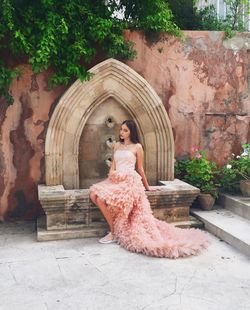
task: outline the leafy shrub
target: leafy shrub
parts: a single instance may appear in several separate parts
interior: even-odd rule
[[[243,150],[241,154],[236,156],[232,154],[233,158],[222,168],[222,176],[220,181],[221,183],[222,188],[224,191],[235,192],[239,192],[239,184],[240,180],[245,179],[250,180],[250,144],[243,144],[242,147]]]
[[[191,150],[191,154],[190,159],[177,161],[176,163],[175,172],[177,177],[194,186],[199,188],[203,193],[208,193],[217,198],[220,185],[218,182],[219,171],[215,162],[210,161],[206,158],[205,151],[201,150],[194,146]]]

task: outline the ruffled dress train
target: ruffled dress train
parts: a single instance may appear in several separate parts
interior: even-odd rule
[[[206,232],[194,228],[186,229],[177,228],[172,224],[156,219],[153,215],[140,175],[136,172],[135,167],[136,159],[134,154],[129,150],[117,150],[114,155],[114,159],[116,164],[116,170],[110,173],[107,179],[91,186],[90,191],[95,193],[99,197],[105,201],[108,209],[112,215],[114,226],[114,234],[118,243],[123,247],[132,252],[142,253],[149,256],[173,258],[185,257],[193,255],[197,255],[203,250],[207,248],[210,242]]]

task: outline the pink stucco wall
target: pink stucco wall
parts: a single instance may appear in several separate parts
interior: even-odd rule
[[[249,138],[249,126],[246,122],[237,120],[236,115],[250,114],[250,50],[242,49],[238,51],[223,48],[222,40],[223,34],[219,32],[186,32],[183,42],[167,36],[163,37],[162,41],[155,44],[149,45],[141,34],[135,33],[128,33],[128,37],[136,43],[137,59],[127,64],[143,76],[153,87],[161,98],[170,118],[174,133],[176,152],[177,157],[187,154],[192,146],[196,145],[206,150],[209,157],[222,165],[233,152],[238,153],[241,143],[245,143]]]
[[[142,33],[132,32],[127,32],[125,36],[134,41],[137,52],[137,59],[125,62],[132,68],[144,77],[156,91],[161,98],[171,120],[175,141],[176,157],[186,156],[193,145],[199,146],[207,151],[209,157],[222,164],[229,158],[232,152],[237,153],[240,148],[240,144],[250,140],[249,125],[247,121],[237,119],[237,115],[250,115],[250,53],[247,49],[233,50],[227,49],[223,46],[222,33],[214,32],[185,32],[185,36],[182,41],[166,35],[156,44],[146,40]],[[44,183],[44,143],[49,120],[60,97],[68,87],[63,86],[49,91],[46,82],[49,72],[37,75],[33,74],[28,65],[24,63],[23,76],[14,81],[11,88],[15,101],[14,105],[8,107],[2,99],[0,105],[0,219],[4,220],[19,219],[29,219],[38,216],[42,211],[37,198],[37,183]],[[96,63],[104,59],[97,59]]]

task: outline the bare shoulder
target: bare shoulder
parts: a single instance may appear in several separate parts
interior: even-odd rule
[[[141,144],[139,143],[137,143],[136,146],[136,150],[141,152],[142,150],[143,152],[143,148]]]
[[[115,142],[114,146],[114,150],[115,150],[120,146],[120,142],[118,141],[119,142]]]

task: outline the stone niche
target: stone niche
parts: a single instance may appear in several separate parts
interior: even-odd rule
[[[97,107],[87,121],[82,132],[79,144],[79,188],[89,188],[94,183],[106,178],[111,164],[113,155],[112,148],[119,135],[120,126],[123,120],[132,118],[126,109],[116,101],[114,97],[109,97]]]
[[[38,220],[38,240],[49,240],[99,236],[105,233],[107,225],[100,212],[89,200],[89,185],[104,179],[107,175],[112,156],[112,145],[117,140],[120,126],[124,119],[134,119],[137,124],[141,141],[144,147],[144,168],[150,184],[159,186],[161,191],[147,193],[155,216],[168,222],[173,222],[180,226],[189,226],[189,207],[199,192],[198,189],[178,180],[174,180],[174,143],[171,125],[165,109],[159,97],[145,79],[125,64],[113,59],[109,59],[92,68],[90,72],[92,76],[90,80],[83,83],[78,80],[71,86],[61,98],[52,115],[46,135],[45,154],[46,183],[38,186],[39,199],[46,215]]]

